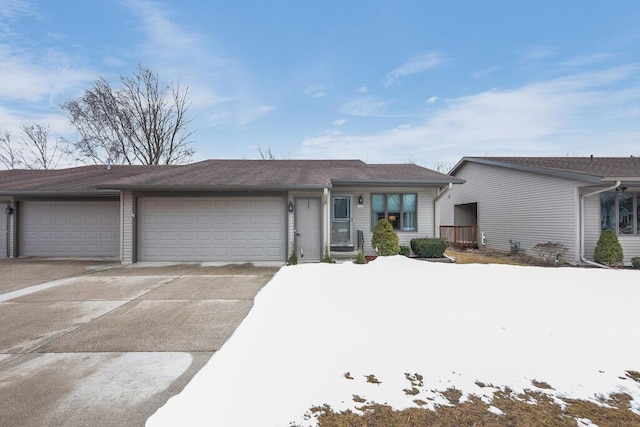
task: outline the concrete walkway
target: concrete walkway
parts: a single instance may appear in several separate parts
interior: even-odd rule
[[[275,266],[182,264],[121,266],[107,263],[33,260],[1,260],[0,268],[0,425],[41,426],[142,426],[148,417],[169,398],[178,393],[230,336],[252,307],[254,297],[280,267]]]

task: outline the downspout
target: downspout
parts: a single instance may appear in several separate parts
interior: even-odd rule
[[[438,207],[437,205],[439,200],[447,193],[453,188],[453,183],[448,183],[448,185],[445,190],[444,190],[439,194],[438,194],[434,200],[434,237],[439,237],[439,223],[440,217]]]
[[[329,188],[325,187],[323,190],[323,197],[322,201],[323,203],[323,207],[324,225],[323,242],[320,254],[321,254],[321,260],[324,253],[325,246],[330,251],[330,234],[331,220],[330,195]]]
[[[581,238],[580,251],[580,257],[581,261],[587,264],[595,266],[602,268],[610,268],[610,267],[594,262],[587,260],[584,255],[585,247],[585,227],[584,223],[585,219],[584,208],[584,199],[587,197],[602,193],[607,191],[614,190],[621,185],[621,181],[617,180],[615,185],[596,191],[586,194],[581,196],[580,203],[580,234]]]

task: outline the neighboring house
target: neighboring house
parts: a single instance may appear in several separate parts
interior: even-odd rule
[[[508,251],[516,247],[533,255],[532,249],[537,243],[558,242],[569,248],[564,260],[574,263],[592,261],[596,243],[603,229],[614,228],[623,248],[625,264],[629,264],[632,257],[640,256],[640,158],[556,157],[463,157],[448,174],[467,181],[464,185],[453,187],[439,203],[440,229],[442,236],[451,235],[451,225],[457,232],[468,228],[477,230],[477,242],[481,246]]]
[[[369,164],[356,160],[207,160],[193,164],[177,166],[90,166],[48,171],[0,171],[0,202],[7,208],[0,225],[5,231],[0,256],[92,257],[114,258],[126,263],[141,261],[286,261],[294,248],[300,262],[318,262],[325,247],[334,255],[355,255],[360,247],[368,254],[376,253],[371,246],[372,229],[379,218],[389,218],[405,246],[413,237],[434,237],[436,233],[436,202],[451,184],[462,184],[462,180],[411,164]]]

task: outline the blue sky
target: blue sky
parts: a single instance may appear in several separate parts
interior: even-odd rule
[[[259,158],[259,148],[270,148],[280,158],[357,158],[374,163],[400,163],[411,161],[431,169],[442,163],[454,164],[463,156],[481,155],[556,156],[640,156],[640,4],[636,1],[344,1],[298,1],[40,0],[0,0],[0,128],[17,133],[21,122],[50,123],[52,137],[74,135],[58,107],[65,99],[77,97],[100,76],[117,83],[118,74],[130,75],[140,63],[158,72],[161,79],[188,85],[196,161],[207,158]]]

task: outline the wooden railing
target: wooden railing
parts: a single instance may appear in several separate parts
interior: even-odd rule
[[[446,241],[450,246],[463,248],[474,247],[478,247],[477,240],[477,226],[440,226],[440,237]]]

